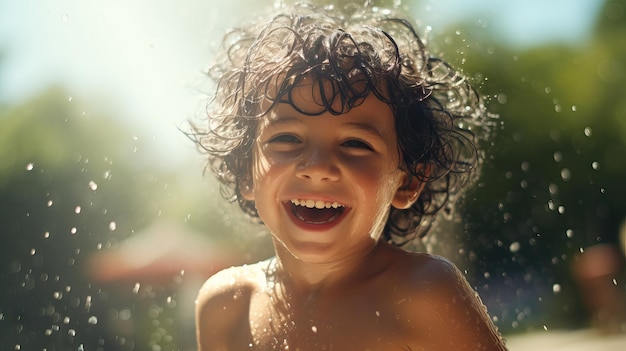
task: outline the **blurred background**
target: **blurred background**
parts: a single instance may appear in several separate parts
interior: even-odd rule
[[[203,158],[183,133],[187,120],[202,112],[202,100],[212,87],[201,74],[213,58],[224,30],[273,5],[274,1],[156,1],[0,0],[0,350],[195,350],[193,311],[196,291],[204,279],[217,270],[230,265],[256,261],[271,256],[270,238],[223,199],[211,175],[203,176]],[[511,343],[511,349],[556,350],[562,343],[549,338],[562,336],[582,349],[624,349],[626,328],[626,282],[624,268],[626,201],[626,0],[529,0],[522,2],[443,0],[368,1],[370,7],[397,7],[415,17],[432,51],[469,75],[488,100],[496,126],[483,146],[485,161],[481,178],[464,199],[462,209],[414,248],[444,254],[456,263],[481,295],[499,329]],[[316,0],[318,4],[340,7],[347,2]]]

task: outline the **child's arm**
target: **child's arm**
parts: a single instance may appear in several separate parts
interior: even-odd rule
[[[481,300],[455,265],[440,257],[430,257],[414,276],[414,281],[410,283],[418,296],[412,299],[408,299],[405,307],[400,306],[409,321],[414,328],[415,342],[424,346],[426,350],[453,351],[461,350],[502,351],[507,350],[504,342],[492,322]]]

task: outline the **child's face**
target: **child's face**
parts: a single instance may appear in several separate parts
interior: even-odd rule
[[[407,176],[399,167],[400,162],[393,116],[391,108],[371,94],[361,104],[339,117],[327,113],[317,116],[302,115],[288,104],[279,104],[260,123],[254,148],[254,159],[252,169],[252,188],[243,194],[246,199],[254,200],[260,217],[271,232],[274,238],[295,256],[305,261],[324,262],[331,261],[370,250],[379,238],[391,205],[398,207],[404,206],[404,192],[397,190],[406,184]],[[313,96],[311,85],[301,85],[293,90],[291,97],[298,107],[318,111],[319,96]]]

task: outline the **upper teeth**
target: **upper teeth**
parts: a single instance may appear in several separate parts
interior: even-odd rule
[[[314,200],[308,199],[309,200],[297,199],[292,199],[291,202],[296,205],[299,206],[303,206],[309,208],[315,208],[319,209],[328,208],[334,208],[343,207],[343,205],[336,202],[330,202],[318,200]]]

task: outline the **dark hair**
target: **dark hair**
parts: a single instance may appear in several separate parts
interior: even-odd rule
[[[463,75],[438,58],[432,57],[411,23],[388,11],[370,9],[347,16],[337,16],[309,5],[299,5],[287,9],[267,22],[231,31],[224,39],[224,53],[219,61],[209,69],[208,74],[217,84],[215,94],[207,105],[208,122],[203,125],[193,124],[189,135],[208,156],[208,167],[222,183],[223,194],[232,201],[237,201],[243,211],[258,218],[254,202],[245,200],[240,193],[241,181],[250,175],[252,151],[258,120],[279,103],[288,103],[303,114],[316,115],[326,112],[339,115],[361,103],[369,93],[391,106],[394,116],[402,169],[427,184],[414,206],[406,210],[392,208],[382,237],[399,246],[426,234],[439,210],[451,211],[453,197],[475,173],[478,156],[473,129],[481,125],[485,111],[482,100]],[[321,86],[330,84],[332,93],[322,93],[319,111],[304,111],[292,102],[289,94],[306,78]],[[271,102],[270,106],[262,105],[263,100]]]

